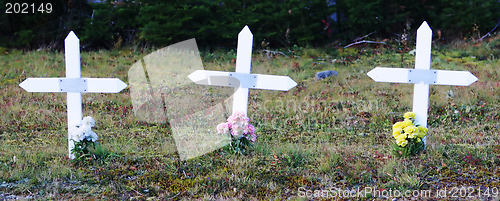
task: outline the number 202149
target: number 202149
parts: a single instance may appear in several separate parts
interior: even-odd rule
[[[25,14],[38,12],[45,13],[43,12],[50,13],[52,12],[52,4],[50,3],[43,4],[45,3],[43,3],[38,6],[35,5],[35,3],[30,4],[26,3],[6,3],[5,6],[6,6],[6,10],[5,13],[27,13]]]

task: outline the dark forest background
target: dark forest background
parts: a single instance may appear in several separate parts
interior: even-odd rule
[[[62,49],[64,39],[71,29],[81,40],[83,49],[112,49],[131,45],[138,46],[161,47],[195,37],[200,47],[235,47],[237,39],[237,34],[247,24],[254,35],[254,44],[265,44],[270,47],[312,46],[319,47],[350,43],[354,39],[371,33],[370,38],[379,40],[398,37],[405,32],[413,34],[423,21],[427,21],[435,33],[435,37],[445,41],[449,41],[471,37],[479,37],[491,31],[500,20],[500,1],[496,0],[242,0],[177,0],[161,1],[157,0],[109,1],[75,0],[46,1],[32,0],[16,1],[0,0],[0,47],[22,49],[36,49],[41,48]],[[6,3],[23,3],[34,4],[36,8],[42,3],[52,3],[52,13],[35,11],[27,14],[6,14]]]

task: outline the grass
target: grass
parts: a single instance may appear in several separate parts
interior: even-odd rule
[[[27,77],[54,77],[65,76],[64,55],[59,52],[34,51],[0,56],[0,169],[0,198],[15,195],[21,198],[86,200],[91,199],[170,199],[179,200],[202,199],[301,199],[300,195],[334,189],[343,190],[369,187],[381,190],[430,190],[434,192],[447,188],[450,193],[442,199],[485,199],[487,190],[492,197],[500,187],[499,98],[500,37],[496,37],[479,44],[463,42],[447,45],[433,44],[431,69],[470,71],[480,79],[469,87],[445,86],[430,86],[428,150],[415,158],[399,159],[391,155],[391,127],[394,122],[400,121],[404,113],[411,110],[413,85],[408,84],[376,83],[365,74],[376,66],[413,68],[414,57],[393,47],[380,46],[324,49],[301,49],[292,53],[285,51],[289,58],[279,54],[269,56],[254,50],[251,73],[288,75],[299,84],[288,92],[260,90],[249,90],[249,116],[257,129],[258,139],[250,154],[244,156],[232,155],[218,149],[202,156],[185,161],[180,160],[169,125],[165,123],[148,123],[141,121],[134,115],[129,88],[117,94],[86,94],[82,95],[84,116],[93,116],[97,123],[95,129],[104,148],[112,150],[120,156],[76,166],[68,160],[65,94],[55,93],[27,93],[17,85]],[[82,52],[82,77],[116,77],[128,83],[127,69],[153,51],[141,52],[126,49],[119,51]],[[214,70],[235,71],[236,52],[202,52],[202,58],[206,69]],[[323,70],[336,70],[340,75],[317,81],[313,74]],[[378,191],[372,193],[360,199],[383,199]],[[460,196],[458,191],[453,195],[452,188],[468,190],[470,197]]]

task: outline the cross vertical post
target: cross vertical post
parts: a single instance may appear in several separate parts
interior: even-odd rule
[[[251,70],[252,49],[253,41],[253,35],[248,27],[249,26],[245,26],[241,32],[238,35],[237,57],[236,62],[236,68],[235,72],[238,73],[250,74]],[[235,88],[235,91],[233,101],[233,113],[237,111],[244,112],[245,116],[247,115],[248,96],[249,92],[248,88],[243,88],[240,83],[240,86]]]
[[[80,49],[79,40],[72,30],[68,35],[65,40],[65,58],[66,78],[81,78],[81,72]],[[80,123],[82,119],[82,100],[80,92],[67,92],[67,110],[68,120],[67,119],[68,126],[68,131],[73,127]],[[74,142],[68,136],[68,152],[71,159],[75,158],[71,151],[74,147]]]
[[[431,57],[432,35],[432,31],[427,23],[428,22],[423,22],[421,26],[417,29],[416,50],[415,65],[415,69],[430,70]],[[428,112],[429,94],[429,84],[422,81],[414,84],[414,89],[413,100],[420,100],[418,101],[413,101],[413,111],[416,115],[415,123],[422,126],[427,127]],[[424,137],[423,140],[425,145],[426,141],[426,137]]]

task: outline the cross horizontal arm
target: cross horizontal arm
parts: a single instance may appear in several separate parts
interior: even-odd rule
[[[20,87],[24,89],[29,92],[75,92],[98,93],[118,93],[128,86],[118,78],[28,78],[20,84]],[[83,83],[85,80],[86,85],[83,89],[82,86],[73,86]],[[67,86],[69,82],[72,86]],[[85,91],[82,90],[85,89]]]
[[[381,82],[406,83],[422,83],[436,85],[468,86],[478,80],[474,75],[467,71],[434,70],[413,69],[399,68],[395,68],[377,67],[368,72],[368,76],[372,78],[374,81]]]
[[[216,86],[237,87],[256,89],[277,90],[283,91],[287,91],[296,86],[298,84],[288,76],[277,76],[273,75],[253,74],[240,73],[228,72],[217,71],[201,70],[197,70],[188,76],[191,80],[197,84],[206,85]]]

